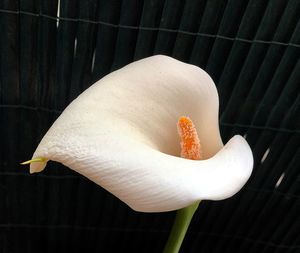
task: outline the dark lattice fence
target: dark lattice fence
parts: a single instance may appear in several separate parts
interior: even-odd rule
[[[248,1],[234,0],[164,0],[127,0],[121,1],[105,0],[0,0],[0,120],[1,124],[0,195],[0,252],[161,252],[174,217],[174,213],[150,214],[136,213],[110,194],[81,176],[55,163],[49,164],[46,171],[37,175],[29,175],[27,169],[19,167],[19,162],[30,157],[36,146],[51,124],[70,101],[94,82],[110,72],[138,59],[155,54],[166,54],[204,68],[216,82],[220,98],[220,126],[224,142],[236,133],[246,137],[254,152],[255,166],[251,179],[241,192],[229,200],[214,202],[205,201],[200,206],[185,241],[181,252],[210,252],[214,253],[251,252],[300,252],[300,156],[299,152],[300,134],[300,60],[300,0],[252,0]]]

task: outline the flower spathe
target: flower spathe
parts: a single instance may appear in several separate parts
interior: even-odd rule
[[[187,206],[196,201],[205,199],[218,200],[227,198],[239,191],[251,175],[253,164],[252,152],[246,141],[240,136],[234,136],[224,147],[220,137],[218,122],[218,97],[215,85],[207,73],[195,66],[183,63],[167,56],[153,56],[133,63],[104,77],[84,92],[68,106],[48,131],[33,154],[33,158],[43,158],[30,164],[30,173],[39,172],[44,169],[48,160],[59,162],[87,177],[113,194],[137,211],[150,212],[158,212],[174,210]],[[202,161],[197,161],[180,158],[180,148],[176,125],[178,118],[183,115],[192,118],[201,142]]]

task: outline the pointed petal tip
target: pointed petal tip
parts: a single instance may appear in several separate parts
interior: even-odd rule
[[[30,174],[36,173],[40,172],[44,170],[46,166],[48,161],[50,161],[46,158],[42,157],[37,157],[39,158],[35,158],[31,160],[27,161],[27,164],[30,164],[30,171],[29,169]]]
[[[34,173],[41,172],[46,167],[47,163],[49,160],[43,157],[37,157],[20,163],[20,165],[29,165],[30,167],[29,171],[31,175],[32,174]]]

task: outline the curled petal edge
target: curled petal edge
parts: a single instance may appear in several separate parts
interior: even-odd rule
[[[135,210],[145,212],[160,212],[176,210],[189,205],[198,200],[220,200],[228,198],[235,194],[242,188],[249,178],[251,174],[253,165],[253,158],[251,150],[248,144],[243,137],[236,135],[228,141],[224,147],[212,157],[206,160],[194,161],[196,160],[189,160],[165,154],[142,144],[126,144],[126,148],[121,148],[111,156],[104,153],[99,155],[92,155],[87,160],[76,163],[57,157],[56,161],[60,162],[74,170],[82,174],[97,184],[103,187]],[[30,167],[31,173],[40,171],[45,168],[46,163],[33,163]],[[88,168],[95,165],[99,166],[97,170]]]

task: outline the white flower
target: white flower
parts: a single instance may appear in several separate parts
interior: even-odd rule
[[[253,164],[252,153],[246,141],[240,136],[233,137],[224,147],[220,137],[218,122],[218,97],[216,88],[212,80],[207,73],[195,66],[186,64],[166,56],[154,56],[130,64],[119,70],[108,75],[96,83],[84,92],[68,106],[52,126],[42,140],[34,153],[33,158],[41,157],[46,162],[35,162],[30,164],[30,173],[43,171],[48,160],[57,161],[85,176],[110,192],[129,205],[134,210],[146,212],[158,212],[174,210],[187,206],[198,200],[220,200],[230,197],[241,189],[251,175]],[[202,147],[202,155],[204,160],[197,161],[180,158],[180,142],[176,127],[177,121],[181,115],[186,115],[192,119],[196,127]]]

